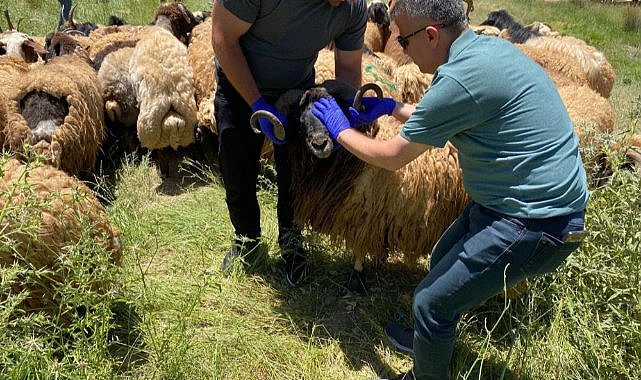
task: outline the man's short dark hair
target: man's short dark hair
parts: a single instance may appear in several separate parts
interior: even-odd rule
[[[401,13],[406,14],[409,19],[424,19],[431,22],[442,23],[449,29],[453,31],[461,31],[467,27],[468,22],[463,5],[461,0],[394,0],[390,16],[394,18]]]

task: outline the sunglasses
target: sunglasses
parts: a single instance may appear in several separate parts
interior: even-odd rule
[[[445,24],[440,23],[438,24],[429,24],[417,30],[416,31],[405,36],[400,36],[400,35],[396,37],[397,41],[401,47],[405,50],[409,47],[410,38],[424,30],[428,27],[431,26],[437,29],[441,29],[441,28],[445,27]]]

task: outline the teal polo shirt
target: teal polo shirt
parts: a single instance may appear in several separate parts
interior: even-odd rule
[[[496,37],[478,36],[471,30],[467,30],[453,42],[445,63],[438,67],[431,86],[417,105],[416,109],[401,131],[401,136],[409,141],[440,147],[449,141],[458,149],[465,189],[471,198],[481,205],[510,216],[528,218],[544,218],[565,215],[585,209],[588,198],[586,175],[579,152],[579,143],[571,120],[554,84],[544,70],[509,42]]]

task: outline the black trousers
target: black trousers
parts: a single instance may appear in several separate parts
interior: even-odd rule
[[[253,133],[249,122],[252,110],[218,67],[217,74],[217,88],[214,101],[216,122],[219,135],[219,161],[226,193],[226,201],[230,217],[236,236],[254,239],[261,237],[260,210],[257,198],[257,178],[259,171],[259,159],[265,135]],[[277,211],[279,230],[279,242],[282,247],[284,240],[290,240],[291,234],[300,235],[300,230],[293,222],[293,198],[291,190],[291,168],[286,144],[274,146],[274,156],[277,175],[278,196]],[[266,101],[273,103],[276,99],[266,97]]]

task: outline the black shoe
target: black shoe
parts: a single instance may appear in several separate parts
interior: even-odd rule
[[[309,275],[309,266],[308,259],[309,253],[301,245],[292,249],[288,249],[282,252],[282,257],[285,263],[285,277],[290,286],[294,286],[303,281]]]
[[[398,350],[408,354],[413,355],[413,344],[414,330],[409,327],[394,323],[389,323],[385,326],[384,331],[391,345]]]
[[[247,240],[236,239],[231,248],[226,254],[222,262],[221,269],[226,272],[230,272],[236,265],[241,265],[243,269],[253,266],[258,261],[259,251],[258,253],[259,240],[255,239]]]

